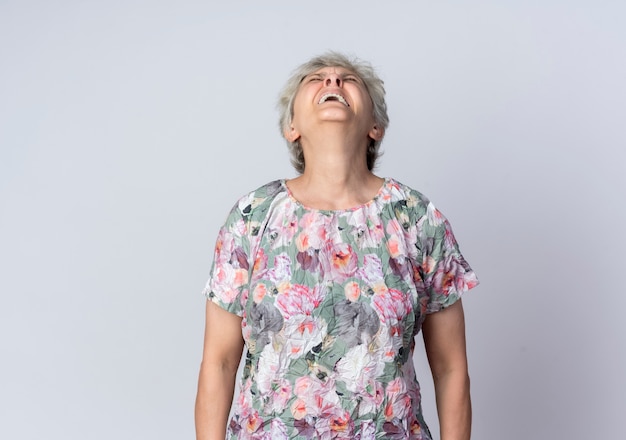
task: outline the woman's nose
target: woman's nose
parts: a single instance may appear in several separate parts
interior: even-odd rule
[[[325,82],[325,86],[334,86],[341,87],[342,85],[342,80],[340,76],[336,74],[331,74],[326,78]]]

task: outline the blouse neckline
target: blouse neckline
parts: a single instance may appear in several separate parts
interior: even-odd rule
[[[367,208],[374,204],[383,196],[388,192],[388,188],[390,183],[390,178],[384,177],[384,181],[376,193],[369,201],[352,207],[340,209],[321,209],[308,206],[296,199],[286,183],[287,179],[281,179],[280,182],[290,200],[295,204],[306,211],[333,214],[339,214],[348,212],[352,212]]]

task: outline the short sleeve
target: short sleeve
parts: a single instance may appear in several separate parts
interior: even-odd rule
[[[250,250],[250,241],[248,237],[247,222],[237,204],[229,214],[226,221],[219,231],[215,247],[214,256],[209,278],[203,291],[207,298],[226,310],[241,317],[243,312],[248,293],[250,262],[249,256]]]
[[[426,313],[433,313],[445,308],[457,301],[465,292],[478,284],[478,279],[460,251],[449,222],[434,206],[431,202],[428,202],[426,212],[418,221],[418,226],[422,234],[421,244],[422,250],[421,273],[428,297],[428,303],[426,309]]]

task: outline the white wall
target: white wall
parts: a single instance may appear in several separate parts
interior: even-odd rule
[[[0,433],[2,439],[165,439],[193,437],[192,410],[202,342],[204,300],[201,296],[218,227],[237,196],[269,180],[293,175],[276,123],[275,98],[292,67],[327,49],[346,51],[373,62],[386,82],[391,121],[378,174],[394,177],[425,192],[450,218],[464,253],[483,283],[465,298],[473,391],[475,439],[622,439],[626,399],[626,325],[621,318],[626,305],[624,284],[626,117],[626,5],[620,1],[453,1],[219,2],[125,0],[44,2],[0,1]],[[423,380],[427,418],[437,432],[430,376],[421,353],[416,356]]]

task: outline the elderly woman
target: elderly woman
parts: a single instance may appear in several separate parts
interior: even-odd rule
[[[432,439],[421,410],[420,392],[412,360],[415,336],[422,330],[435,387],[442,440],[470,439],[471,410],[461,294],[478,283],[476,277],[460,252],[448,222],[425,196],[392,178],[381,178],[372,173],[388,123],[383,84],[368,63],[329,52],[300,66],[288,81],[279,100],[281,130],[290,148],[292,162],[299,174],[296,178],[271,182],[240,198],[218,234],[212,270],[205,291],[207,297],[205,342],[196,403],[197,439]],[[239,390],[229,422],[235,379],[244,346],[247,350]]]

